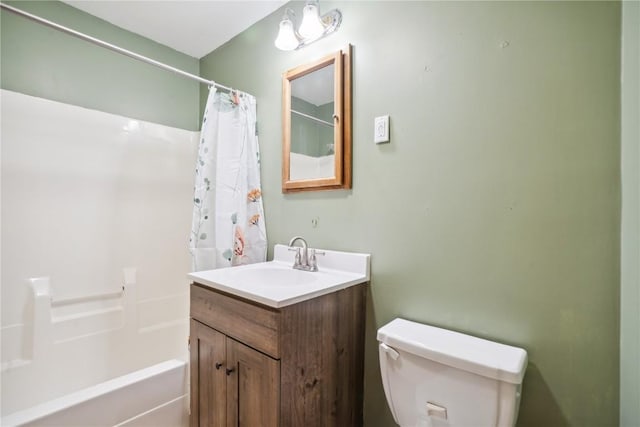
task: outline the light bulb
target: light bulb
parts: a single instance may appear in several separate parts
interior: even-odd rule
[[[303,10],[303,18],[299,30],[299,34],[306,39],[315,39],[321,36],[325,29],[323,24],[320,18],[319,11],[317,4],[311,2],[306,4]]]
[[[288,51],[296,49],[299,45],[299,41],[295,34],[293,24],[291,20],[287,19],[284,19],[280,22],[278,35],[274,43],[277,48],[281,50]]]

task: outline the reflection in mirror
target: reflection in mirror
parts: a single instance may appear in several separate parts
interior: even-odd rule
[[[312,73],[306,75],[291,82],[291,133],[290,160],[290,180],[298,180],[324,178],[330,178],[335,176],[334,166],[335,162],[334,143],[334,125],[333,121],[334,111],[334,65],[330,64]]]
[[[283,192],[346,188],[351,188],[351,145],[350,46],[343,51],[339,51],[311,63],[300,66],[286,72],[283,77]]]

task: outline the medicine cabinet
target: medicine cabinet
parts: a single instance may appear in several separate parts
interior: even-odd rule
[[[284,73],[282,80],[283,99],[282,108],[283,141],[282,176],[282,192],[287,193],[292,192],[351,188],[352,183],[351,170],[352,155],[351,126],[351,44],[345,48],[316,60],[296,67]]]

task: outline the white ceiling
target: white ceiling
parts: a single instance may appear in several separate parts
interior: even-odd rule
[[[154,1],[136,0],[123,1],[105,0],[62,0],[67,4],[130,31],[150,39],[193,57],[201,58],[274,11],[287,2],[280,0],[218,0],[202,1],[180,0],[165,1],[161,0]],[[274,28],[274,37],[278,29]]]

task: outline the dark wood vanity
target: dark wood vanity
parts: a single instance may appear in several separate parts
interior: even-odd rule
[[[191,402],[190,425],[203,427],[242,426],[246,427],[275,426],[305,427],[320,426],[349,427],[362,425],[363,374],[366,283],[360,284],[280,308],[274,308],[213,289],[194,282],[191,286],[190,331]]]

